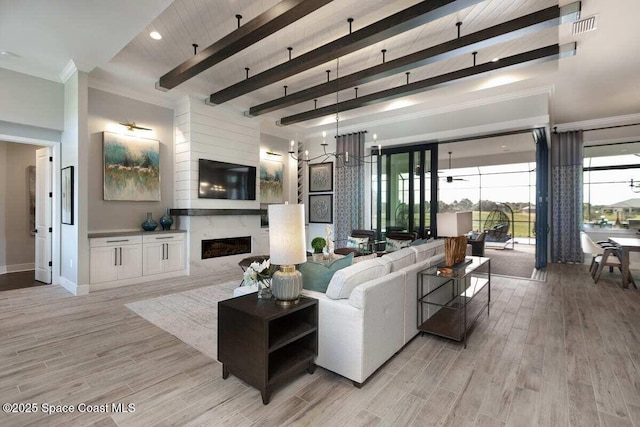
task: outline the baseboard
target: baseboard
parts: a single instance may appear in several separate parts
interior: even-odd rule
[[[12,265],[0,266],[0,274],[4,274],[16,272],[29,271],[35,270],[35,263],[26,263],[22,264],[16,264]]]
[[[88,285],[79,285],[63,277],[59,277],[60,285],[75,296],[88,294],[89,290]]]

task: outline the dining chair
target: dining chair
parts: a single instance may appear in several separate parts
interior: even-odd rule
[[[621,262],[617,254],[618,249],[614,245],[606,244],[604,247],[597,244],[583,231],[581,231],[581,244],[583,252],[593,255],[589,269],[590,274],[594,278],[594,282],[597,283],[600,277],[602,270],[605,266],[609,266],[611,273],[616,266],[622,273],[622,267]]]

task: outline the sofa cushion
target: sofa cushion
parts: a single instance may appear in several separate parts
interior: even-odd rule
[[[423,261],[439,253],[444,253],[444,239],[440,239],[424,244],[410,247],[411,250],[415,252],[416,256],[416,261],[419,262]]]
[[[353,259],[353,263],[355,264],[356,263],[363,262],[369,260],[374,260],[378,259],[378,255],[375,253],[371,253],[373,254],[358,256]]]
[[[388,252],[393,252],[409,246],[410,246],[411,242],[411,240],[400,240],[392,239],[387,237],[386,240],[385,251]]]
[[[410,248],[408,247],[385,255],[380,258],[380,262],[390,264],[390,271],[395,272],[407,266],[414,264],[416,261],[416,253]]]
[[[319,292],[326,292],[328,285],[334,274],[338,271],[351,265],[355,254],[350,254],[348,255],[337,259],[326,265],[321,263],[307,262],[299,265],[298,268],[303,277],[303,288],[306,289]]]
[[[327,298],[336,299],[340,299],[349,298],[352,290],[356,287],[363,283],[378,277],[388,274],[389,270],[387,266],[382,264],[377,260],[369,260],[357,263],[336,272],[333,276],[326,291]]]

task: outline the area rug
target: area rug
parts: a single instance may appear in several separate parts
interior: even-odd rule
[[[233,291],[238,285],[238,280],[230,282],[195,289],[179,293],[128,303],[126,307],[149,322],[168,332],[187,344],[217,361],[217,302],[233,297]]]

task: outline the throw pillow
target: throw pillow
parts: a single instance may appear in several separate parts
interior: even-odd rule
[[[309,290],[325,293],[328,286],[335,272],[352,264],[354,254],[349,254],[349,255],[339,258],[327,265],[313,262],[307,262],[299,265],[298,268],[303,277],[303,288]]]
[[[367,249],[366,246],[369,242],[369,238],[367,237],[358,237],[348,236],[347,247],[350,248],[363,249]]]
[[[411,244],[411,240],[398,240],[394,239],[386,238],[386,242],[385,251],[388,252],[392,252],[398,250],[402,248],[407,247]]]

